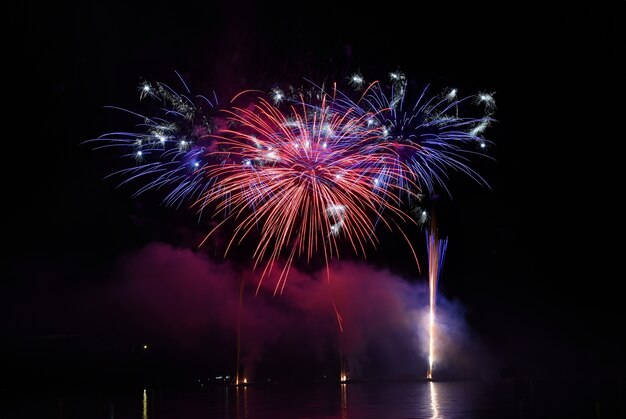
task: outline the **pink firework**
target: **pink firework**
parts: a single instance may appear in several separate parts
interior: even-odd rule
[[[393,230],[411,218],[402,211],[396,188],[407,183],[397,178],[403,174],[391,160],[392,156],[382,147],[372,146],[380,136],[380,127],[372,127],[363,113],[351,107],[334,108],[326,95],[322,94],[318,105],[307,104],[303,99],[288,106],[288,114],[261,97],[251,106],[227,111],[230,128],[216,135],[218,151],[214,152],[221,164],[205,167],[205,176],[217,182],[194,204],[204,210],[211,205],[215,213],[226,212],[226,218],[206,236],[205,240],[229,219],[237,223],[226,250],[258,229],[259,237],[253,256],[255,269],[263,260],[264,265],[259,286],[279,258],[286,261],[279,275],[274,292],[282,292],[293,260],[301,257],[309,261],[320,252],[327,266],[331,258],[340,256],[339,240],[345,240],[356,254],[365,254],[368,245],[377,245],[375,229],[378,222]]]

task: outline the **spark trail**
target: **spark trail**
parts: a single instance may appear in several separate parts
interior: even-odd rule
[[[433,378],[433,369],[436,359],[435,351],[436,319],[436,295],[437,287],[443,264],[447,245],[447,238],[443,239],[439,239],[435,221],[433,216],[430,231],[426,232],[428,260],[429,296],[429,307],[428,330],[429,336],[428,359],[428,369],[426,377],[430,380]]]

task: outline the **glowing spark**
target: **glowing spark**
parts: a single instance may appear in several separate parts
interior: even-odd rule
[[[446,99],[447,97],[448,101],[452,101],[456,99],[457,97],[458,90],[455,88],[450,89],[450,90],[446,96]]]
[[[285,98],[285,95],[283,91],[279,88],[276,87],[271,90],[271,97],[273,101],[276,105],[281,103]]]
[[[424,210],[423,209],[420,213],[419,211],[418,220],[418,224],[423,225],[425,225],[429,220],[428,212]]]
[[[331,225],[330,229],[332,234],[338,235],[344,223],[344,219],[346,211],[346,205],[334,205],[334,204],[327,207],[326,212],[328,216],[331,221],[337,221]]]
[[[141,85],[140,90],[140,100],[143,100],[146,96],[151,94],[152,90],[150,85],[149,83],[145,83]]]
[[[479,104],[483,104],[485,107],[485,112],[488,114],[492,114],[496,107],[495,101],[494,96],[493,98],[494,93],[486,93],[482,92],[477,95],[475,103]]]
[[[355,89],[360,90],[363,86],[365,82],[365,81],[361,74],[357,73],[354,73],[350,78],[350,85],[352,85]]]
[[[481,134],[489,127],[490,123],[490,121],[486,119],[483,119],[480,123],[480,124],[475,127],[470,131],[470,136],[475,137]]]
[[[391,72],[389,75],[390,79],[395,82],[399,81],[403,81],[406,78],[404,74],[400,72]]]
[[[179,148],[180,152],[184,152],[190,149],[191,145],[189,141],[183,140],[182,139],[179,143]]]

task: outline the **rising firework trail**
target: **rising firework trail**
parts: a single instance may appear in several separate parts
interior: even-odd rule
[[[447,244],[447,238],[443,239],[439,239],[434,216],[431,222],[431,230],[426,232],[428,261],[429,297],[429,307],[428,330],[429,337],[428,358],[428,364],[427,379],[433,379],[433,368],[436,358],[435,354],[436,316],[436,294],[439,278],[443,265]]]

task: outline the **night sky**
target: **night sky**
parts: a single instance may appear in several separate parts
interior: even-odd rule
[[[243,250],[225,263],[205,249],[194,250],[208,227],[189,210],[163,207],[158,192],[133,199],[131,186],[118,188],[119,178],[103,179],[127,163],[80,143],[110,131],[132,129],[133,120],[104,106],[141,109],[137,87],[143,79],[178,86],[178,71],[196,94],[215,92],[224,99],[245,88],[269,89],[276,83],[301,83],[304,77],[321,81],[345,77],[357,71],[373,80],[399,69],[419,85],[457,86],[467,93],[495,91],[497,122],[487,132],[492,160],[477,158],[474,168],[491,184],[491,190],[453,173],[449,184],[452,198],[442,194],[436,202],[440,229],[450,240],[439,291],[451,325],[459,326],[449,353],[461,361],[448,365],[448,374],[624,376],[626,369],[619,223],[615,200],[621,193],[614,162],[623,124],[618,117],[618,13],[589,7],[552,10],[519,4],[494,9],[417,6],[417,13],[390,4],[338,6],[322,3],[294,4],[293,9],[237,2],[142,2],[135,4],[87,1],[79,5],[13,3],[6,14],[4,102],[3,217],[3,258],[0,285],[0,366],[18,381],[24,377],[72,376],[87,367],[96,375],[115,363],[129,378],[144,374],[133,369],[139,361],[166,374],[226,371],[234,366],[233,313],[237,296],[232,280],[250,273],[242,266]],[[382,234],[380,248],[368,254],[368,263],[355,258],[333,268],[348,278],[335,286],[354,325],[345,342],[360,358],[363,377],[388,377],[382,371],[424,370],[403,330],[390,326],[407,313],[397,308],[410,297],[423,298],[424,275],[417,273],[407,251],[393,235]],[[244,323],[246,354],[259,374],[292,375],[334,371],[334,319],[319,285],[321,275],[296,273],[280,299],[246,297],[246,308],[255,314]],[[424,252],[423,232],[415,232],[414,244]],[[140,350],[148,343],[150,356]]]

